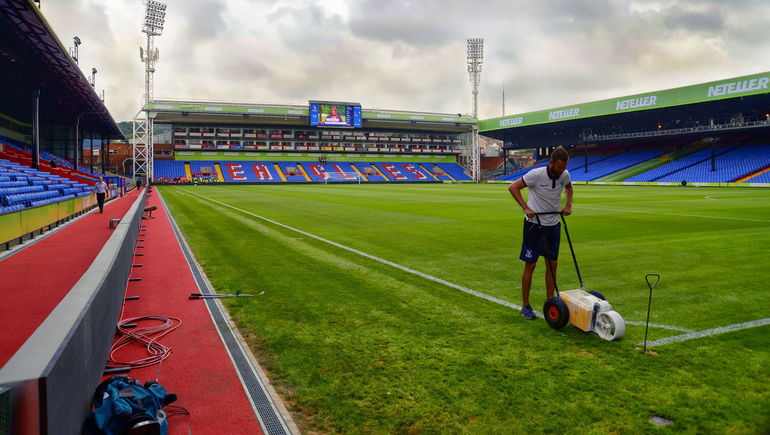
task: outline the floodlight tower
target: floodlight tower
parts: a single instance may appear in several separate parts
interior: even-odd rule
[[[140,59],[145,65],[145,93],[142,100],[142,106],[145,113],[144,118],[140,118],[141,111],[134,117],[133,124],[134,129],[133,164],[134,177],[145,175],[148,182],[153,180],[153,120],[147,106],[153,99],[153,77],[155,70],[155,64],[159,59],[158,49],[154,47],[154,37],[162,34],[165,17],[166,4],[153,0],[144,0],[145,10],[142,32],[147,34],[147,43],[146,50],[140,47]]]
[[[478,120],[478,90],[480,83],[483,59],[483,50],[484,38],[469,38],[467,41],[467,67],[472,85],[473,103],[473,118]],[[480,150],[478,132],[478,124],[473,126],[470,162],[471,176],[475,182],[480,182]]]
[[[73,59],[78,65],[78,56],[79,58],[78,52],[78,48],[80,44],[81,46],[81,39],[77,36],[76,35],[73,39],[74,44],[73,55],[72,54]]]

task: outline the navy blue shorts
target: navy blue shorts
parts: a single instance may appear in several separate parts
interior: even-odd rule
[[[527,221],[525,217],[523,239],[520,257],[520,260],[529,263],[536,263],[540,256],[546,257],[554,260],[558,260],[558,256],[560,243],[561,223],[554,226],[544,226],[543,230],[547,244],[548,256],[546,256],[540,229],[536,222]]]

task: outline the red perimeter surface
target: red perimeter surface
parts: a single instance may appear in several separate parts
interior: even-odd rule
[[[139,300],[125,301],[122,319],[146,316],[162,316],[179,318],[182,322],[180,327],[159,340],[161,344],[172,349],[171,356],[162,362],[158,381],[168,392],[178,394],[179,400],[174,404],[190,410],[190,416],[176,415],[169,417],[169,435],[188,434],[188,423],[193,434],[259,434],[263,433],[235,369],[219,336],[203,300],[190,300],[188,295],[199,291],[160,200],[153,192],[148,204],[159,206],[153,213],[154,219],[143,219],[138,244],[137,252],[145,255],[134,257],[134,263],[143,265],[132,269],[132,276],[142,280],[128,283],[127,296],[140,296]],[[124,361],[144,358],[151,355],[140,344],[134,343],[115,354],[117,360]],[[132,370],[128,375],[143,382],[157,377],[158,365]],[[140,322],[139,327],[159,325],[157,321]]]
[[[123,217],[138,196],[135,190],[126,196],[107,203],[103,213],[92,212],[77,221],[7,258],[0,262],[0,331],[4,332],[0,345],[0,369],[4,366],[41,324],[88,269],[115,229],[108,228],[110,219]]]

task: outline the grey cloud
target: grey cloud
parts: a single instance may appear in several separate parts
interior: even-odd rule
[[[717,11],[713,10],[702,11],[686,10],[675,6],[664,10],[663,21],[668,28],[675,29],[682,29],[703,32],[719,32],[723,30],[724,26],[724,22],[723,18]]]
[[[419,46],[441,44],[451,39],[458,17],[452,12],[456,11],[455,2],[445,2],[434,0],[418,1],[398,0],[388,1],[368,0],[354,3],[351,13],[350,30],[354,36],[371,40],[389,43],[400,41]]]
[[[155,78],[155,96],[301,104],[310,99],[355,100],[368,107],[446,112],[470,112],[471,94],[465,63],[465,38],[485,37],[485,60],[479,104],[481,118],[500,116],[502,84],[506,86],[508,114],[542,109],[770,70],[770,29],[765,22],[770,10],[767,0],[673,0],[655,3],[627,0],[478,0],[472,4],[443,0],[343,0],[340,15],[314,0],[169,0],[166,31],[156,42],[162,53]],[[81,52],[83,71],[98,67],[97,88],[106,88],[108,106],[118,121],[136,114],[145,76],[137,52],[145,37],[140,31],[141,1],[116,0],[126,12],[122,17],[115,16],[116,4],[92,0],[43,2],[43,13],[67,47],[76,33],[84,40]],[[135,15],[135,30],[126,29],[127,14]]]
[[[199,43],[218,38],[224,35],[227,31],[227,25],[225,17],[227,13],[226,0],[187,0],[183,2],[174,3],[167,8],[167,19],[172,18],[168,15],[177,15],[179,21],[184,24],[184,29],[180,36],[185,44],[190,44]]]

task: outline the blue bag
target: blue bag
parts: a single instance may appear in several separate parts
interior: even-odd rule
[[[174,394],[168,394],[163,386],[154,381],[148,381],[143,385],[138,381],[124,375],[111,377],[100,384],[95,393],[93,403],[94,408],[86,420],[84,430],[86,435],[167,435],[168,427],[164,406],[174,402],[178,397]]]

